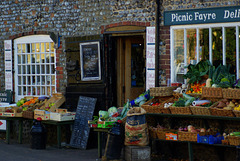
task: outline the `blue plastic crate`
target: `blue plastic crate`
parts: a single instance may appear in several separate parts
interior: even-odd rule
[[[224,137],[219,135],[221,134],[219,133],[215,134],[217,135],[210,135],[200,136],[198,133],[197,138],[197,143],[201,143],[212,144],[221,144],[222,142],[223,139],[224,141]]]

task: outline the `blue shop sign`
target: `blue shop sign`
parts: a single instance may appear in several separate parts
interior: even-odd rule
[[[203,9],[185,10],[165,11],[164,14],[164,25],[168,26],[169,25],[179,25],[194,24],[213,23],[233,22],[235,22],[240,21],[240,6],[232,6],[228,7],[210,8]]]

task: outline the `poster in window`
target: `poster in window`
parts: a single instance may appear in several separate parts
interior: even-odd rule
[[[84,81],[101,80],[101,74],[100,57],[100,53],[99,42],[88,42],[86,43],[80,43],[80,52],[81,70],[81,80]]]

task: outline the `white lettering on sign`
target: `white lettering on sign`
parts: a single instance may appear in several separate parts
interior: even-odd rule
[[[240,18],[240,9],[237,10],[236,8],[236,10],[231,12],[232,11],[226,10],[224,12],[224,19],[233,18]]]
[[[188,14],[188,12],[184,15],[179,15],[178,13],[172,14],[172,22],[177,21],[192,21],[193,19],[193,15],[192,14]]]
[[[214,13],[202,13],[202,14],[198,12],[194,12],[195,16],[195,20],[199,20],[204,21],[214,19],[216,19],[216,14]]]

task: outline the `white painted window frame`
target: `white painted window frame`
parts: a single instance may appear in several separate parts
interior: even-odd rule
[[[197,57],[197,61],[198,63],[200,59],[199,58],[199,29],[209,29],[209,60],[212,64],[212,29],[221,27],[222,28],[223,40],[222,39],[223,47],[223,65],[226,65],[226,47],[225,45],[226,41],[225,28],[228,27],[236,27],[236,73],[237,71],[236,76],[238,79],[240,75],[239,72],[239,32],[240,22],[236,22],[232,23],[226,23],[206,24],[187,25],[171,26],[170,29],[170,53],[171,61],[170,59],[171,69],[171,82],[173,83],[175,80],[174,75],[175,77],[174,64],[174,30],[184,29],[184,46],[187,46],[187,29],[196,29],[197,37],[197,54],[196,52]],[[184,64],[186,67],[187,63],[187,48],[184,48]],[[185,68],[184,72],[186,73],[187,71]],[[185,82],[186,84],[186,79]]]
[[[15,90],[14,88],[15,94],[15,102],[26,96],[28,96],[28,94],[19,94],[18,89],[18,76],[21,76],[25,74],[18,74],[18,60],[17,55],[18,57],[17,49],[17,45],[20,44],[31,43],[52,43],[53,41],[50,37],[49,35],[32,35],[30,36],[26,36],[18,38],[14,40],[14,84]],[[45,74],[39,73],[41,74],[36,74],[38,77],[39,75],[41,80],[41,76],[46,76],[45,79],[45,85],[40,82],[41,83],[40,87],[45,87],[46,88],[50,86],[51,87],[55,86],[54,89],[55,89],[53,92],[52,88],[50,88],[51,92],[51,94],[56,92],[56,78],[57,80],[56,73],[56,51],[54,48],[54,51],[48,53],[54,53],[54,57],[53,61],[55,62],[47,63],[38,63],[38,65],[46,65],[50,66],[53,65],[54,69],[51,69],[51,66],[49,70],[53,70],[55,72],[51,74],[52,73],[47,74],[46,71],[46,67],[45,70]],[[51,79],[53,75],[55,79],[54,82],[50,81],[51,83],[50,85],[46,85],[46,81],[47,76]],[[36,87],[40,86],[35,82],[35,84],[32,83],[32,80],[30,86],[38,88]],[[28,65],[30,65],[30,68],[32,68],[31,65],[37,64],[35,63],[26,63],[26,67]],[[31,95],[32,96],[43,96],[41,93],[38,95],[39,94]],[[34,74],[30,74],[30,76],[34,76]],[[45,95],[46,97],[47,93],[46,91],[44,97]],[[46,49],[43,50],[45,50],[44,52],[46,53]],[[49,44],[49,48],[50,48],[50,44]],[[35,53],[30,53],[33,54]]]

